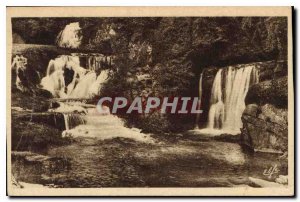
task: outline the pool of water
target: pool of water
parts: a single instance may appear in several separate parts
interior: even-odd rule
[[[235,143],[212,141],[202,141],[182,140],[175,142],[162,142],[155,144],[145,143],[123,138],[116,138],[108,140],[100,140],[96,138],[76,138],[75,142],[69,145],[50,149],[47,155],[51,157],[49,160],[37,163],[27,162],[22,158],[17,158],[13,159],[12,169],[14,174],[17,179],[24,182],[47,185],[51,184],[57,187],[217,187],[252,186],[247,177],[255,177],[270,180],[278,176],[278,174],[287,174],[287,168],[277,160],[277,156],[262,154],[252,154],[244,151],[239,144]],[[264,170],[276,164],[280,168],[280,172],[276,175],[269,177],[263,174]]]

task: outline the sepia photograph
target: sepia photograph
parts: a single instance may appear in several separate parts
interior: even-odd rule
[[[7,187],[9,196],[294,196],[294,102],[292,30],[292,7],[7,7]]]

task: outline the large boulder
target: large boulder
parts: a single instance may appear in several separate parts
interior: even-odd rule
[[[288,148],[288,134],[287,113],[287,109],[281,109],[274,106],[270,104],[266,104],[262,106],[259,106],[255,104],[248,104],[242,116],[243,127],[241,137],[242,144],[246,145],[255,151],[269,152],[282,153],[286,152]]]
[[[242,116],[243,127],[241,131],[241,140],[244,145],[248,145],[252,149],[256,151],[261,151],[283,153],[287,152],[288,146],[288,83],[287,76],[278,77],[284,70],[284,63],[275,63],[277,64],[272,66],[274,67],[271,74],[272,80],[266,80],[250,87],[245,100],[246,106]],[[270,68],[262,67],[260,72],[264,72],[265,76]]]

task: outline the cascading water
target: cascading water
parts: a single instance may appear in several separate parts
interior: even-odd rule
[[[211,97],[209,114],[208,127],[209,128],[216,128],[220,129],[222,126],[223,121],[224,123],[224,118],[225,114],[224,109],[224,104],[222,100],[223,95],[222,90],[222,72],[223,70],[222,69],[218,71],[215,77],[214,84],[213,82]]]
[[[199,84],[199,98],[198,105],[198,109],[201,109],[202,93],[202,85],[203,75],[203,71],[200,75]],[[198,124],[200,119],[200,113],[198,113],[196,117],[196,127],[194,128],[198,129],[199,128]]]
[[[65,130],[69,130],[79,125],[84,124],[86,123],[85,116],[87,113],[87,111],[85,107],[83,106],[90,106],[81,102],[77,101],[78,102],[60,102],[60,106],[57,108],[53,109],[49,109],[50,112],[62,113],[64,117],[65,129]]]
[[[95,96],[93,95],[98,95],[102,85],[107,79],[108,77],[108,72],[107,70],[103,70],[99,75],[95,81],[90,85],[89,90],[89,95]]]
[[[70,87],[66,89],[65,87],[66,87],[64,75],[64,70],[67,69],[74,71],[74,77],[78,75],[79,77],[85,73],[86,71],[85,69],[79,66],[79,59],[78,57],[62,55],[58,57],[53,60],[50,60],[47,69],[46,76],[41,80],[41,84],[43,88],[49,91],[53,94],[54,97],[67,97],[66,90],[71,91]]]
[[[82,115],[75,113],[66,113],[62,114],[64,115],[65,126],[66,130],[69,130],[76,127],[76,126],[81,125],[86,123],[85,119]]]
[[[230,67],[219,70],[216,75],[213,84],[211,92],[210,107],[208,115],[208,119],[207,128],[200,130],[204,133],[217,134],[227,133],[232,135],[240,133],[240,129],[242,126],[241,116],[245,108],[245,98],[247,94],[249,87],[250,86],[258,82],[258,71],[255,66],[251,65],[241,68],[237,68]]]
[[[77,55],[63,55],[49,61],[46,76],[41,80],[41,84],[43,88],[51,92],[54,97],[61,98],[73,98],[80,99],[91,98],[96,95],[99,95],[100,90],[103,83],[107,81],[108,77],[108,70],[101,70],[100,67],[93,64],[88,65],[86,69],[80,66],[80,57]],[[60,102],[60,107],[56,109],[55,108],[55,112],[61,112],[64,116],[66,130],[69,130],[75,127],[75,126],[85,124],[85,116],[87,112],[84,107],[82,107],[80,103],[66,103]],[[87,56],[86,60],[92,60],[89,58],[101,58],[103,61],[103,55],[98,56]],[[68,76],[72,78],[67,78],[66,73],[68,72],[72,72],[74,73]]]
[[[122,120],[116,116],[108,113],[102,114],[98,112],[96,108],[88,108],[88,111],[85,117],[85,124],[81,124],[72,129],[64,131],[64,135],[70,135],[73,137],[89,137],[101,139],[109,139],[117,137],[129,138],[138,141],[153,143],[152,138],[148,135],[141,133],[139,129],[134,128],[132,129],[125,127]]]
[[[65,100],[60,100],[60,107],[50,110],[54,112],[61,112],[64,116],[65,126],[64,136],[70,135],[74,137],[96,137],[100,139],[105,139],[117,137],[121,137],[134,139],[138,141],[149,142],[153,142],[151,138],[147,135],[142,133],[137,129],[130,129],[125,127],[123,121],[116,116],[109,114],[101,114],[96,110],[96,106],[86,104],[80,101],[82,99],[91,98],[95,95],[99,95],[102,84],[106,82],[108,78],[108,70],[102,70],[102,65],[112,65],[112,57],[100,55],[84,56],[86,60],[86,68],[80,67],[80,58],[82,55],[74,55],[64,55],[60,56],[55,59],[50,61],[47,70],[46,76],[42,79],[41,84],[43,88],[51,92],[55,98],[68,98]],[[69,83],[65,77],[66,72],[71,72],[70,71],[74,72],[74,73]],[[72,99],[76,97],[76,101]]]
[[[59,47],[68,48],[77,48],[80,46],[82,38],[81,33],[81,29],[78,21],[73,23],[71,23],[65,26],[64,30],[61,31],[58,36],[56,42]]]
[[[94,66],[88,66],[87,69],[80,67],[79,56],[62,55],[53,60],[50,60],[47,70],[47,75],[41,80],[41,84],[43,88],[51,92],[54,97],[65,98],[90,98],[99,93],[102,84],[107,81],[108,75],[108,70],[102,70],[99,75],[93,70],[97,68]],[[74,72],[73,76],[70,83],[66,83],[64,75],[67,70],[70,70]],[[96,57],[95,55],[90,57]],[[99,69],[96,70],[99,72]]]

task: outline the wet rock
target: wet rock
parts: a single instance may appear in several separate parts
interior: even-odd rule
[[[248,115],[256,117],[256,116],[258,112],[258,106],[255,104],[249,104],[251,105],[247,105],[247,106],[243,113]]]

